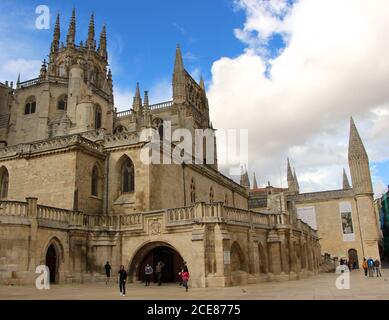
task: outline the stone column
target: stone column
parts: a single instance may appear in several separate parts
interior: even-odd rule
[[[46,254],[37,250],[36,244],[37,240],[38,225],[37,216],[37,203],[38,199],[33,197],[26,198],[27,204],[27,215],[30,219],[29,245],[28,252],[28,263],[27,270],[35,273],[36,265],[41,263],[40,258],[41,254]]]
[[[276,231],[272,230],[274,231],[270,231],[268,237],[267,241],[268,245],[269,269],[270,273],[277,275],[281,274],[282,270],[281,254],[281,250],[280,245],[281,245],[281,241]]]
[[[194,287],[199,287],[203,288],[206,287],[206,279],[205,266],[206,262],[205,251],[205,242],[204,244],[205,236],[206,231],[204,226],[199,225],[195,225],[192,230],[191,245],[191,249],[190,247],[192,257],[192,261],[196,261],[197,263],[191,267],[191,272],[192,276],[191,278],[191,282]]]

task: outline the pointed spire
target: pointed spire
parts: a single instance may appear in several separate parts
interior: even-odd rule
[[[61,15],[57,14],[56,21],[54,29],[53,39],[51,47],[51,52],[54,53],[58,52],[59,47],[60,35],[60,16]]]
[[[240,185],[244,187],[249,189],[250,187],[250,183],[248,175],[246,165],[243,170],[243,166],[242,165],[241,170]]]
[[[137,82],[136,91],[133,101],[133,109],[135,112],[139,112],[142,108],[142,101],[141,97],[140,92],[139,82]]]
[[[288,157],[287,159],[287,178],[289,188],[290,186],[293,182],[294,178],[290,163],[290,159]]]
[[[105,59],[107,60],[107,44],[106,27],[104,23],[102,30],[100,34],[100,38],[99,47],[98,51],[100,55],[101,56]]]
[[[76,25],[76,15],[75,8],[73,8],[72,13],[71,20],[69,26],[67,37],[67,41],[66,41],[68,46],[74,46],[75,41]]]
[[[347,174],[345,169],[343,169],[343,189],[351,189],[350,183],[349,182]]]
[[[350,128],[349,147],[348,154],[349,158],[358,159],[368,159],[367,153],[365,149],[364,145],[352,117],[351,116],[350,123]]]
[[[293,168],[293,172],[294,180],[297,190],[298,192],[299,190],[299,184],[296,173],[295,168]]]
[[[176,73],[184,71],[184,67],[181,50],[179,45],[177,43],[176,52],[175,63],[174,68],[174,72]]]
[[[143,104],[144,108],[148,109],[149,107],[149,102],[148,91],[144,91],[144,99]]]
[[[90,19],[88,31],[88,38],[86,44],[87,48],[90,49],[95,49],[95,42],[94,38],[95,34],[94,15],[94,13],[92,13]]]
[[[257,189],[258,187],[256,176],[255,172],[254,171],[253,185],[253,189]]]
[[[201,89],[205,92],[205,86],[203,77],[201,74],[200,79],[200,84],[199,84]]]

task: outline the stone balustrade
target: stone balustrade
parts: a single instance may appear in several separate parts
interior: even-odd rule
[[[197,203],[191,206],[155,211],[103,216],[97,215],[88,215],[81,212],[63,209],[41,205],[37,205],[37,198],[26,198],[27,202],[13,201],[0,201],[0,216],[10,216],[30,218],[36,218],[46,224],[54,222],[56,227],[71,228],[78,228],[86,230],[100,228],[106,228],[114,230],[145,230],[144,222],[146,217],[160,215],[165,217],[167,226],[170,227],[195,224],[196,223],[208,223],[215,222],[231,224],[244,225],[248,227],[265,226],[271,228],[277,225],[288,226],[290,216],[277,214],[262,213],[226,206],[221,202],[209,204],[203,203]],[[305,223],[299,219],[293,224],[293,228],[310,235],[317,236],[316,231],[311,228]]]

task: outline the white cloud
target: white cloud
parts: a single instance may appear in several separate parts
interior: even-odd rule
[[[372,162],[389,160],[387,149],[389,124],[388,118],[389,110],[389,42],[383,39],[389,39],[389,2],[385,0],[370,2],[359,0],[301,0],[290,7],[286,1],[240,0],[236,4],[246,12],[246,21],[242,29],[235,31],[236,36],[248,46],[240,56],[233,58],[223,57],[214,63],[212,69],[212,81],[209,88],[209,97],[213,122],[216,128],[249,128],[250,169],[256,172],[263,185],[270,179],[275,185],[280,184],[280,171],[283,178],[286,173],[286,156],[290,156],[295,164],[304,191],[341,187],[342,167],[347,167],[347,154],[349,117],[353,115]],[[281,34],[288,44],[278,57],[270,61],[265,49],[272,34]],[[268,78],[264,75],[268,62],[271,66]]]
[[[12,81],[16,82],[19,72],[21,75],[21,81],[27,80],[35,78],[39,76],[39,72],[42,62],[39,60],[15,59],[12,59],[3,64],[0,67],[0,71],[1,79],[9,79]]]

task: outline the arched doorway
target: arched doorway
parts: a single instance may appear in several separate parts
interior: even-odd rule
[[[46,265],[49,269],[50,273],[50,283],[56,283],[58,279],[57,280],[58,262],[58,255],[56,250],[53,244],[52,244],[48,247],[46,255]]]
[[[359,265],[358,261],[358,257],[357,250],[353,249],[349,249],[348,252],[348,258],[350,265],[351,263],[352,268],[358,269]]]
[[[179,282],[179,274],[180,268],[184,259],[176,249],[169,244],[162,242],[154,242],[146,245],[139,249],[132,260],[129,270],[129,279],[133,281],[144,281],[145,277],[144,274],[145,266],[149,263],[153,268],[155,272],[157,262],[162,261],[165,265],[162,271],[162,282]],[[157,280],[154,273],[154,283]]]
[[[240,246],[236,241],[232,245],[230,250],[231,254],[231,270],[232,272],[239,271],[243,271],[248,272],[248,268],[245,257],[242,250]]]

